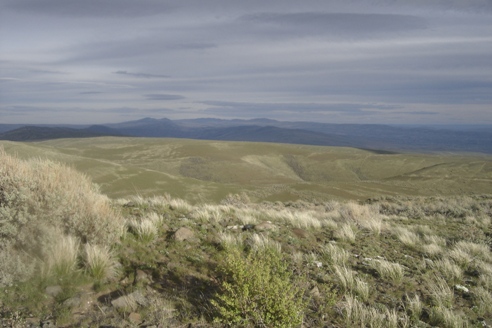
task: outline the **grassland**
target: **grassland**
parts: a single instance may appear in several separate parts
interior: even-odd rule
[[[492,327],[492,206],[490,157],[453,154],[382,154],[356,149],[244,143],[200,142],[188,140],[98,138],[90,140],[63,140],[35,143],[3,143],[5,151],[0,153],[0,324],[7,327],[55,326],[60,327],[310,327]],[[99,193],[86,175],[92,177],[112,198]]]
[[[87,139],[63,139],[32,143],[1,142],[6,151],[22,158],[40,157],[64,163],[90,176],[94,182],[100,185],[102,192],[113,198],[135,195],[150,196],[168,193],[173,197],[185,199],[193,203],[206,202],[219,202],[229,194],[246,193],[252,200],[261,201],[330,200],[359,200],[379,196],[418,196],[480,194],[492,192],[492,157],[486,155],[454,154],[415,154],[411,153],[387,154],[350,148],[271,144],[265,143],[200,141],[179,139],[125,138],[104,137]]]

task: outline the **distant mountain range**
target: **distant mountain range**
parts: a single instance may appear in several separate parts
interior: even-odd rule
[[[239,120],[226,120],[207,118],[179,120],[145,118],[137,121],[88,126],[76,125],[29,125],[0,124],[0,139],[16,141],[36,141],[61,138],[76,138],[110,136],[163,137],[211,140],[268,142],[331,146],[342,146],[387,151],[444,151],[492,153],[492,126],[398,126],[367,124],[332,124],[308,122],[286,122],[267,119]]]

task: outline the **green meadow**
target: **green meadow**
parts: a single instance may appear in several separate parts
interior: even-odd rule
[[[204,141],[179,139],[126,138],[105,137],[82,139],[63,139],[29,143],[1,142],[6,152],[25,158],[40,157],[66,164],[87,175],[100,186],[102,192],[113,198],[125,197],[130,195],[151,196],[168,193],[173,197],[185,199],[193,203],[204,202],[218,202],[229,194],[246,193],[253,201],[338,200],[360,200],[380,196],[421,196],[444,195],[481,194],[492,192],[492,159],[491,155],[450,153],[389,153],[349,148],[263,143]]]

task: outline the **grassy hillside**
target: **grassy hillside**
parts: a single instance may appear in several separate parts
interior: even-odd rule
[[[492,322],[492,197],[485,195],[468,196],[398,197],[373,198],[363,202],[343,201],[250,202],[246,196],[230,195],[219,204],[192,204],[165,194],[150,198],[135,196],[108,201],[84,175],[57,163],[37,159],[23,161],[0,151],[0,325],[7,327],[152,327],[402,327],[489,327]],[[54,152],[48,155],[71,160],[75,157]],[[285,162],[267,162],[265,166],[282,168]],[[23,151],[42,148],[20,147]],[[438,166],[428,170],[445,170]]]
[[[181,139],[119,138],[104,137],[84,139],[63,139],[32,143],[0,142],[8,153],[14,153],[23,158],[38,157],[51,159],[65,163],[90,176],[101,188],[102,192],[114,198],[138,194],[144,196],[160,195],[164,193],[193,202],[221,201],[230,193],[246,193],[254,201],[264,201],[326,200],[331,199],[359,200],[382,195],[430,196],[492,193],[492,156],[439,153],[431,154],[391,153],[336,147],[324,147],[262,143],[202,141]]]

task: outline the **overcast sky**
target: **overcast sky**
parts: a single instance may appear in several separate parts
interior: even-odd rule
[[[263,118],[340,123],[391,123],[492,124],[492,0],[204,0],[0,0],[0,123],[105,123],[126,121],[148,117],[173,119],[203,117],[232,118]]]

